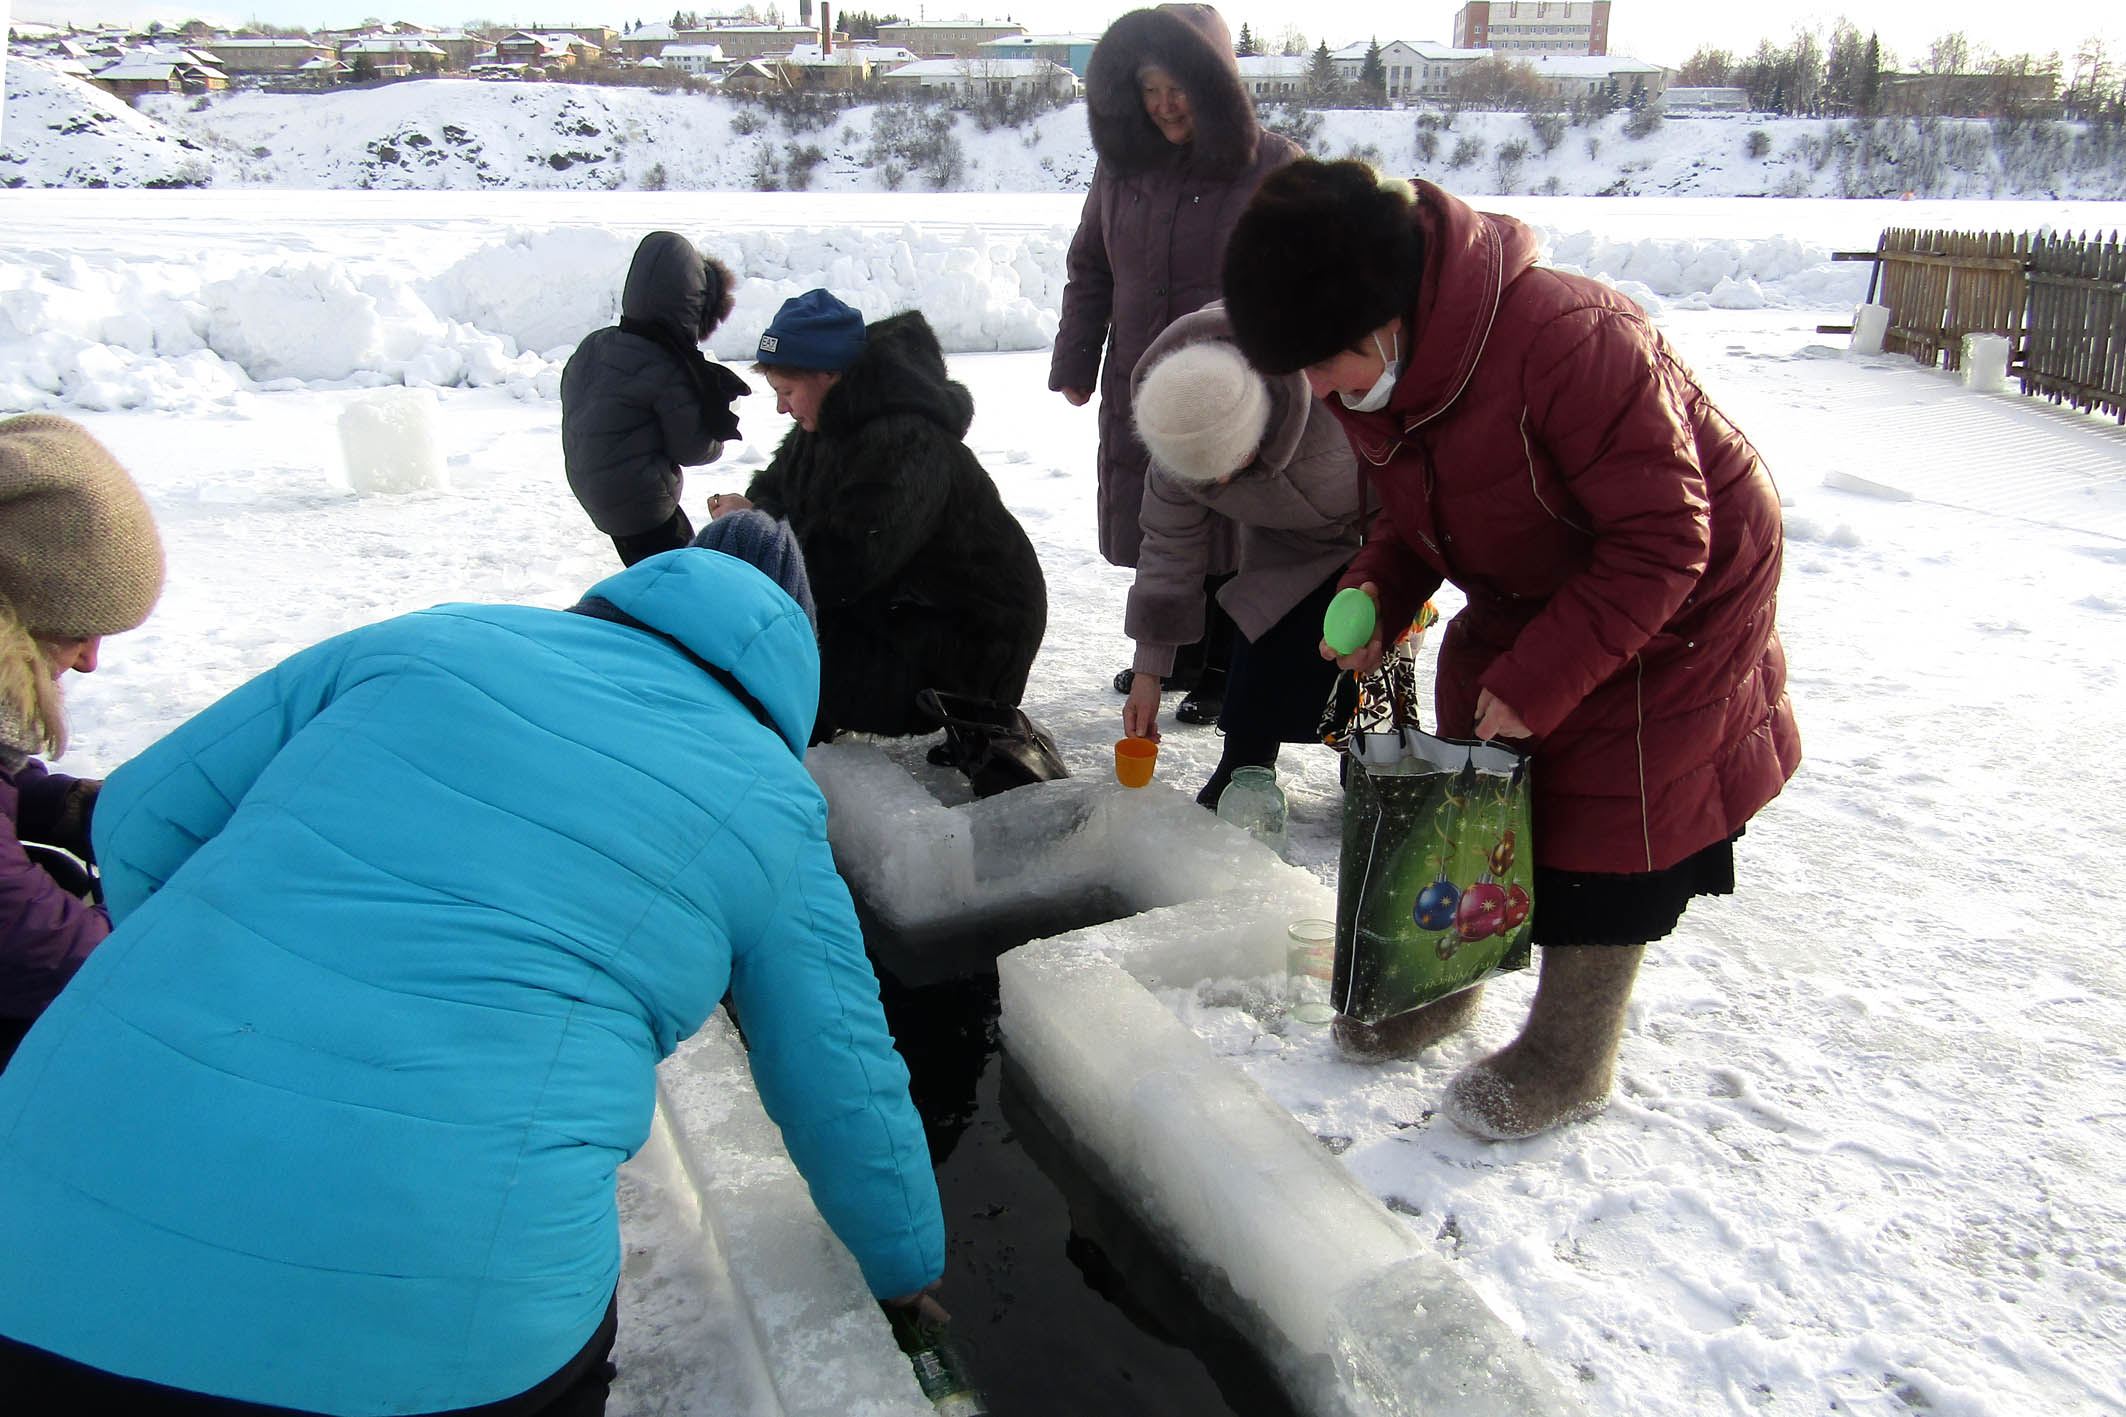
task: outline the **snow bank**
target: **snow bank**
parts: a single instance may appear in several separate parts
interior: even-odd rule
[[[224,401],[240,391],[405,386],[501,388],[526,401],[555,398],[562,364],[585,333],[617,320],[624,272],[644,225],[578,223],[516,227],[422,269],[419,249],[336,260],[314,249],[296,255],[270,238],[200,256],[175,239],[144,253],[100,249],[86,253],[0,246],[0,409],[171,409]],[[1047,349],[1057,330],[1071,227],[972,222],[801,225],[794,213],[790,223],[707,230],[681,221],[677,228],[739,275],[734,311],[709,346],[717,358],[742,365],[782,300],[822,284],[874,319],[908,308],[923,310],[948,353]],[[1613,238],[1544,232],[1553,263],[1610,281],[1646,307],[1847,309],[1865,294],[1865,265],[1830,263],[1827,249],[1800,239]]]

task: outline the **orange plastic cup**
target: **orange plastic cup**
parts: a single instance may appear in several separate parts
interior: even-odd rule
[[[1149,783],[1152,777],[1158,750],[1157,742],[1149,739],[1126,737],[1115,742],[1115,769],[1117,780],[1126,787],[1139,788]]]

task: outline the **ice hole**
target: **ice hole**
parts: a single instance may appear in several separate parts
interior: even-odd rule
[[[968,802],[896,751],[847,742],[814,749],[807,761],[827,798],[837,860],[858,897],[895,1035],[908,1059],[946,1203],[948,1304],[994,1411],[1022,1414],[1147,1410],[1352,1417],[1394,1413],[1571,1414],[1583,1409],[1457,1274],[1236,1067],[1221,1059],[1153,994],[1156,989],[1282,974],[1287,923],[1333,914],[1333,891],[1172,789],[1074,778]],[[928,1413],[851,1260],[820,1221],[754,1095],[736,1037],[720,1015],[660,1070],[658,1134],[623,1173],[622,1325],[612,1412]],[[1127,1402],[1100,1389],[1126,1370],[1142,1385]]]

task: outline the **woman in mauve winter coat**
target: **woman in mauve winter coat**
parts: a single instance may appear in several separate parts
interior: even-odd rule
[[[1755,449],[1710,399],[1637,305],[1600,282],[1536,266],[1536,236],[1516,219],[1477,212],[1431,184],[1383,183],[1364,164],[1301,162],[1267,181],[1234,233],[1224,279],[1236,342],[1265,371],[1301,371],[1343,423],[1383,506],[1343,583],[1370,588],[1380,605],[1376,639],[1340,663],[1369,669],[1444,579],[1468,597],[1441,643],[1435,694],[1442,735],[1505,739],[1534,753],[1535,940],[1544,947],[1538,991],[1526,1029],[1512,1046],[1463,1070],[1449,1087],[1448,1115],[1483,1137],[1525,1136],[1600,1110],[1609,1093],[1626,1004],[1645,945],[1673,929],[1690,897],[1733,890],[1735,837],[1796,769],[1801,755],[1775,617],[1783,538],[1778,494]],[[1413,1051],[1468,1023],[1478,1000],[1471,990],[1366,1031],[1340,1029],[1364,1050]]]
[[[0,1068],[24,1034],[112,929],[86,864],[95,862],[89,834],[100,781],[51,772],[32,754],[63,752],[67,740],[61,676],[96,669],[103,637],[135,627],[146,618],[160,592],[164,570],[160,542],[145,500],[121,466],[80,426],[55,415],[35,414],[0,421],[0,814],[8,824],[0,836]]]
[[[1359,544],[1361,490],[1350,445],[1339,423],[1310,393],[1301,375],[1261,376],[1233,346],[1223,308],[1215,304],[1175,322],[1147,350],[1134,379],[1137,426],[1152,455],[1142,499],[1142,543],[1124,626],[1135,643],[1134,676],[1124,708],[1125,733],[1156,740],[1160,689],[1180,647],[1201,634],[1205,601],[1200,590],[1220,518],[1238,527],[1238,569],[1217,594],[1240,633],[1219,721],[1223,734],[1222,758],[1196,800],[1213,808],[1237,767],[1275,765],[1281,743],[1317,741],[1318,723],[1338,670],[1316,653],[1324,611]]]
[[[1079,406],[1100,389],[1097,516],[1099,550],[1112,565],[1134,567],[1138,561],[1140,504],[1148,454],[1132,428],[1131,378],[1148,346],[1170,323],[1216,299],[1223,248],[1236,220],[1263,176],[1302,155],[1290,139],[1261,131],[1233,55],[1230,34],[1216,10],[1206,5],[1180,4],[1129,12],[1112,23],[1094,50],[1086,74],[1088,124],[1098,163],[1067,261],[1068,276],[1048,385]],[[1207,652],[1222,670],[1220,638],[1230,627],[1213,623],[1209,644],[1184,651],[1186,673],[1193,680]],[[1213,679],[1183,721],[1211,722],[1222,687]],[[1231,571],[1229,532],[1220,538],[1209,572]],[[1127,693],[1127,669],[1115,685]]]

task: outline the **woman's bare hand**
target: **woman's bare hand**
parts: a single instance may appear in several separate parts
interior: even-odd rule
[[[1138,671],[1133,673],[1130,689],[1123,708],[1123,722],[1125,736],[1159,742],[1161,736],[1158,724],[1162,679]]]

